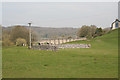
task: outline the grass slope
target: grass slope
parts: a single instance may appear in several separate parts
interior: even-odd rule
[[[92,45],[92,48],[97,48],[98,49],[99,48],[99,49],[103,49],[104,47],[105,49],[108,48],[109,50],[110,48],[117,48],[118,46],[117,45],[118,45],[118,29],[111,31],[110,32],[102,36],[99,37],[96,37],[96,38],[89,40],[86,41],[86,40],[83,40],[83,41],[73,41],[73,42],[69,42],[69,44],[73,44],[74,43],[74,44],[81,44],[82,43],[82,44],[91,44]],[[119,29],[120,32],[120,29]],[[68,44],[68,43],[67,44]]]
[[[95,38],[95,39],[88,41],[81,41],[71,42],[68,44],[73,43],[88,43],[92,45],[92,47],[88,49],[81,49],[83,48],[77,49],[62,49],[56,52],[48,51],[33,50],[29,50],[25,47],[4,47],[2,51],[3,51],[3,77],[6,78],[106,78],[111,77],[109,78],[114,78],[118,77],[118,36],[118,30],[115,30],[103,36]]]

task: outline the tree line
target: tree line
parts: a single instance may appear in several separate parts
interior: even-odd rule
[[[2,45],[5,46],[17,45],[18,46],[23,46],[23,44],[29,45],[29,28],[24,26],[16,25],[18,26],[13,26],[12,28],[8,29],[3,29],[2,32]],[[83,25],[82,27],[78,29],[78,31],[76,35],[80,38],[82,37],[86,37],[88,39],[94,38],[98,36],[101,36],[110,31],[109,29],[96,28],[98,27],[94,25],[86,26],[88,25]],[[36,41],[37,39],[36,33],[33,31],[32,32],[32,42]],[[69,37],[67,38],[71,38],[73,37]]]
[[[2,45],[4,46],[8,46],[15,45],[20,46],[24,44],[29,45],[29,29],[24,26],[16,25],[18,26],[13,26],[11,30],[6,29],[2,30]],[[32,42],[36,40],[37,38],[36,34],[32,31]]]
[[[83,26],[78,30],[77,35],[79,37],[86,37],[88,39],[94,38],[98,36],[101,36],[109,32],[111,30],[109,28],[107,29],[108,28],[104,29],[100,28],[102,27],[98,28],[96,27],[98,26],[93,25],[89,26],[85,25]]]

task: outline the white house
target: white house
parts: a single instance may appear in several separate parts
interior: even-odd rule
[[[119,28],[120,28],[120,21],[117,19],[112,23],[111,28],[113,30]]]

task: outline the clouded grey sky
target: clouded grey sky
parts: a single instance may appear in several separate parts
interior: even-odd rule
[[[80,27],[83,25],[89,25],[93,24],[98,26],[99,27],[110,27],[111,23],[118,17],[118,3],[116,2],[10,2],[6,2],[1,5],[3,5],[2,8],[2,25],[4,26],[8,26],[18,24],[28,25],[26,24],[30,21],[32,21],[33,25],[37,26],[46,27]]]

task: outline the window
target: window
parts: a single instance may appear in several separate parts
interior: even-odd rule
[[[115,28],[118,28],[119,27],[119,23],[117,22],[116,21]]]

